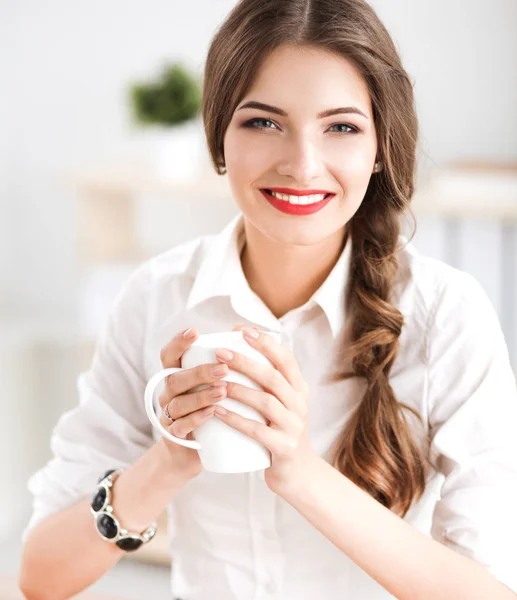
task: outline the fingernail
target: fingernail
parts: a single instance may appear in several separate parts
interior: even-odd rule
[[[189,328],[183,332],[183,337],[187,339],[191,339],[191,338],[195,337],[195,333],[192,328]]]
[[[208,415],[213,414],[214,410],[214,407],[212,406],[210,407],[208,407],[202,410],[202,414],[204,415]]]
[[[216,349],[215,353],[218,358],[224,361],[231,361],[233,358],[233,353],[228,350],[224,349]]]
[[[259,333],[258,331],[254,329],[249,329],[247,328],[243,330],[243,335],[246,337],[254,339],[258,339],[259,337]]]
[[[227,415],[227,410],[220,406],[216,406],[215,409],[215,413],[218,415],[223,416]]]
[[[214,376],[222,376],[226,375],[228,370],[226,366],[227,365],[218,365],[211,368],[211,374]]]

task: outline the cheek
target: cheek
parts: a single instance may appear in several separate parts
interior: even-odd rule
[[[332,171],[344,189],[350,192],[366,190],[369,181],[372,174],[373,164],[375,157],[374,150],[363,147],[351,145],[349,148],[341,148],[331,156],[328,164],[332,166]]]
[[[375,148],[368,144],[351,143],[333,147],[327,149],[330,160],[336,168],[345,172],[351,176],[360,176],[368,175],[372,168],[375,156]]]
[[[238,129],[229,130],[225,138],[224,144],[226,164],[228,168],[228,174],[233,173],[236,178],[245,181],[254,179],[264,172],[265,168],[270,160],[270,149],[265,141],[257,140],[250,141],[250,136]]]

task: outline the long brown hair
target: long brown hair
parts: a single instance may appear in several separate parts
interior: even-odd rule
[[[321,48],[345,57],[360,71],[369,89],[378,141],[378,160],[382,161],[383,169],[372,176],[362,204],[348,224],[352,242],[351,271],[346,296],[347,317],[351,323],[341,357],[343,368],[334,378],[363,377],[367,385],[362,401],[334,447],[331,462],[342,473],[385,506],[405,516],[412,502],[423,494],[427,475],[427,459],[412,435],[403,408],[407,408],[422,420],[414,410],[398,402],[389,381],[389,374],[397,354],[404,316],[391,302],[391,294],[398,268],[397,253],[400,229],[400,215],[409,205],[414,189],[415,156],[418,131],[412,85],[390,36],[372,8],[363,0],[241,0],[217,30],[210,45],[205,66],[203,96],[203,117],[208,146],[213,164],[218,174],[225,174],[224,135],[235,109],[251,85],[255,74],[269,53],[282,44]],[[344,371],[344,364],[352,365],[352,371]]]

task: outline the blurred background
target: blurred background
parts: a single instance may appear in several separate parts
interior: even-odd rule
[[[89,368],[96,336],[119,289],[142,260],[196,235],[218,232],[236,212],[227,181],[211,172],[200,115],[171,107],[160,115],[154,99],[179,92],[196,107],[196,81],[201,82],[206,51],[213,32],[236,2],[229,0],[164,1],[101,0],[0,0],[0,254],[0,483],[0,598],[14,598],[22,531],[31,513],[31,498],[26,489],[27,477],[50,459],[50,434],[61,412],[78,404],[76,380],[79,371]],[[418,184],[413,203],[418,229],[413,241],[418,250],[473,274],[485,288],[498,313],[517,373],[517,35],[517,3],[513,0],[473,0],[469,2],[438,0],[371,0],[402,53],[404,65],[414,81],[421,134],[418,159]],[[80,598],[150,598],[168,597],[169,567],[164,540],[158,537],[136,556],[125,558]]]

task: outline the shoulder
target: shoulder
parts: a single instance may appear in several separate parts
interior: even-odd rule
[[[414,245],[401,235],[401,241],[399,255],[399,271],[394,291],[397,300],[403,313],[414,314],[420,314],[430,325],[443,317],[454,315],[458,316],[458,323],[482,311],[483,316],[489,313],[492,317],[496,314],[494,308],[485,291],[477,279],[467,272],[452,266],[438,259],[421,254]]]
[[[214,235],[203,235],[172,247],[143,261],[130,272],[114,297],[109,312],[112,319],[118,318],[145,321],[151,308],[164,303],[169,305],[173,303],[179,306],[184,304],[199,267],[203,259],[210,251],[210,244]]]
[[[201,263],[210,251],[210,245],[216,234],[198,236],[192,239],[172,247],[147,259],[136,268],[128,282],[133,281],[136,285],[141,284],[147,288],[154,289],[169,285],[175,281],[187,279],[194,279]]]
[[[420,254],[412,244],[403,243],[400,251],[399,272],[397,287],[399,307],[404,317],[404,327],[401,348],[404,365],[410,364],[416,356],[427,367],[422,377],[424,387],[425,409],[433,426],[443,423],[470,398],[476,398],[470,405],[487,400],[494,394],[515,399],[515,380],[503,331],[495,308],[479,281],[472,275],[436,259]],[[481,390],[476,397],[475,390]]]

